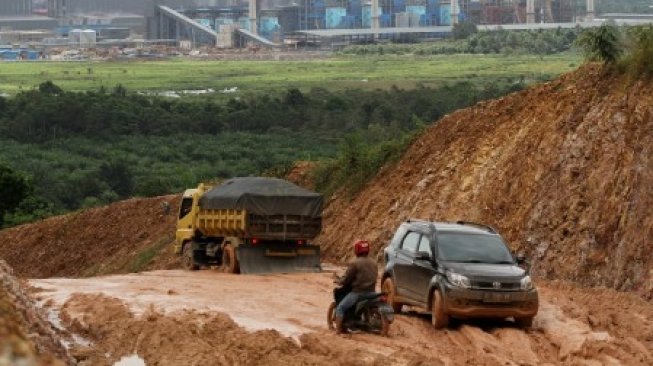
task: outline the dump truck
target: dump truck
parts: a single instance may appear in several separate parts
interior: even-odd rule
[[[225,272],[232,273],[317,272],[321,270],[320,262],[320,248],[311,241],[321,232],[323,196],[319,194],[300,187],[290,182],[278,178],[247,177],[230,179],[217,186],[200,183],[198,187],[186,190],[182,196],[177,223],[175,253],[181,257],[183,267],[189,271],[214,266],[220,268]]]

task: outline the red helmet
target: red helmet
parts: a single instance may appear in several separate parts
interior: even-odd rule
[[[354,251],[357,257],[358,256],[366,255],[368,254],[370,249],[370,245],[368,241],[366,240],[357,240],[354,244]]]

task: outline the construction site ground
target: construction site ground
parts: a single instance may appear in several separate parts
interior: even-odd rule
[[[604,289],[579,289],[572,285],[553,282],[539,282],[541,294],[540,311],[531,330],[518,329],[510,320],[475,320],[458,322],[448,330],[433,330],[428,314],[407,307],[392,325],[389,337],[367,334],[336,335],[326,327],[326,310],[330,304],[334,266],[325,272],[312,274],[236,275],[211,270],[197,271],[167,270],[80,279],[51,278],[29,281],[33,297],[70,332],[71,354],[86,365],[112,365],[124,357],[138,355],[148,365],[249,364],[286,365],[290,364],[411,365],[530,365],[555,364],[584,365],[653,365],[653,306],[635,296]]]

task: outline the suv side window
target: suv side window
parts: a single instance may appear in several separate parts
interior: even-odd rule
[[[396,232],[390,242],[393,247],[398,248],[400,247],[402,237],[404,236],[406,232],[406,228],[402,225]]]
[[[412,252],[416,252],[417,250],[421,234],[416,232],[409,232],[404,239],[402,245],[402,249],[408,251]]]
[[[432,251],[431,249],[430,242],[429,238],[425,235],[424,234],[421,238],[418,249],[419,252],[424,252],[429,253],[430,256],[433,257]]]

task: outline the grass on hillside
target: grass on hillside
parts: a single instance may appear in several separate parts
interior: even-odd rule
[[[323,87],[333,90],[352,88],[386,89],[393,85],[403,88],[410,88],[419,85],[432,86],[446,81],[477,80],[503,78],[524,78],[526,82],[546,80],[578,67],[580,57],[572,52],[547,56],[521,55],[454,55],[425,57],[397,56],[342,57],[305,61],[198,61],[183,59],[160,61],[65,62],[10,62],[0,63],[0,92],[11,94],[37,86],[41,82],[49,80],[66,90],[95,90],[101,87],[112,88],[120,84],[131,90],[174,90],[211,88],[217,90],[235,87],[244,92],[286,90],[291,87],[306,89],[313,87]]]

